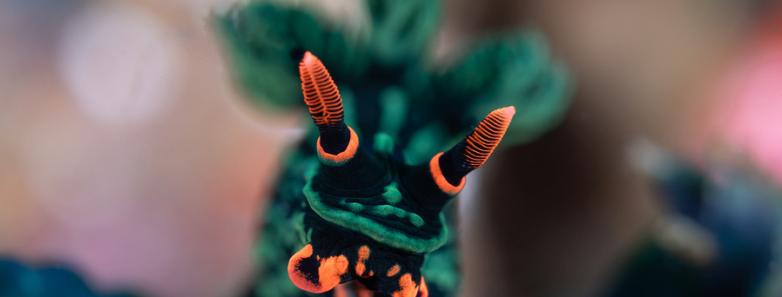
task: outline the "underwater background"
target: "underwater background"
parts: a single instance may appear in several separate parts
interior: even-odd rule
[[[274,209],[276,191],[298,192],[294,155],[314,149],[314,134],[299,88],[298,60],[306,49],[321,57],[347,102],[364,99],[345,111],[368,135],[390,128],[397,132],[411,163],[419,163],[457,143],[492,109],[512,104],[518,110],[502,144],[484,167],[470,174],[469,182],[449,211],[452,237],[426,278],[447,288],[441,295],[481,296],[782,296],[778,221],[782,175],[782,98],[779,91],[782,65],[782,7],[774,1],[574,1],[501,0],[383,1],[344,0],[250,1],[212,0],[186,1],[0,0],[0,296],[299,296],[285,276],[275,279],[261,272],[271,257],[287,263],[289,251],[262,252],[264,246],[299,240],[293,225],[270,231],[268,222],[286,222],[293,217]],[[284,289],[268,283],[279,281]]]

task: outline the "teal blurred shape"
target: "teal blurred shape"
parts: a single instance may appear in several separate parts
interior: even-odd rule
[[[368,0],[366,2],[369,12],[372,29],[369,45],[374,59],[385,65],[399,65],[416,63],[424,59],[435,34],[439,28],[440,10],[440,1],[402,0],[393,1],[381,0]]]
[[[329,20],[311,9],[267,0],[259,0],[236,6],[224,14],[215,15],[213,20],[227,50],[237,84],[258,104],[286,109],[302,107],[297,68],[301,55],[310,50],[324,62],[342,91],[352,91],[358,94],[360,101],[378,101],[379,97],[363,90],[372,89],[399,88],[410,102],[408,121],[417,121],[406,128],[421,128],[435,121],[447,124],[446,139],[462,136],[479,120],[494,108],[513,104],[519,112],[503,142],[504,146],[529,142],[556,125],[566,112],[569,102],[571,80],[564,65],[551,59],[545,38],[538,32],[530,30],[492,36],[480,41],[452,65],[437,65],[429,58],[431,44],[439,28],[441,5],[439,1],[407,0],[365,0],[364,4],[369,20],[364,28],[349,30],[347,24]],[[358,112],[379,115],[380,111],[360,107]],[[429,119],[415,119],[429,115]]]
[[[252,2],[240,8],[235,8],[225,15],[215,16],[214,21],[231,58],[234,76],[242,87],[254,100],[266,102],[278,107],[289,108],[301,104],[297,65],[304,52],[308,50],[317,55],[321,60],[330,65],[329,70],[339,77],[361,76],[363,63],[360,59],[366,55],[357,52],[360,48],[355,40],[346,37],[344,32],[337,28],[327,25],[323,19],[308,11],[267,2]]]
[[[63,297],[131,297],[138,296],[128,293],[102,293],[92,290],[79,275],[62,265],[51,265],[35,267],[23,263],[10,258],[0,258],[0,296],[7,297],[50,297],[54,296]]]
[[[511,124],[503,143],[509,145],[530,141],[549,129],[561,119],[569,105],[570,79],[563,64],[552,61],[544,37],[537,31],[526,31],[488,38],[478,44],[464,55],[457,63],[434,76],[433,83],[437,96],[459,102],[468,109],[464,116],[469,122],[481,118],[499,106],[515,105],[519,111],[519,115]]]

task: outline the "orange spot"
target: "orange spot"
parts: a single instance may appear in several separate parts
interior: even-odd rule
[[[412,279],[412,276],[409,272],[401,276],[399,282],[400,289],[392,293],[392,297],[416,297],[418,292],[418,288],[416,284]]]
[[[421,283],[418,294],[418,297],[428,297],[429,291],[428,293],[428,288],[425,281],[423,275],[421,278]]]
[[[429,163],[430,167],[430,172],[433,178],[439,189],[447,194],[451,195],[455,195],[459,193],[464,187],[466,182],[466,177],[462,177],[462,178],[458,185],[454,186],[446,179],[442,172],[439,164],[439,160],[443,153],[444,152],[440,152],[431,159]]]
[[[468,165],[473,168],[477,168],[483,165],[492,153],[503,137],[515,113],[515,108],[512,106],[493,110],[486,118],[482,120],[470,135],[466,138],[465,158]]]
[[[397,264],[396,264],[390,268],[389,269],[386,274],[388,277],[392,277],[400,272],[401,270],[400,266]]]
[[[366,270],[366,267],[365,262],[369,257],[371,252],[368,246],[364,245],[365,246],[361,246],[358,250],[358,253],[357,262],[355,266],[355,271],[357,275],[362,276]]]
[[[316,125],[322,125],[340,123],[343,121],[343,109],[342,100],[337,87],[326,68],[318,58],[308,51],[305,54],[299,65],[300,78],[302,83],[302,90],[305,102],[312,118]]]
[[[340,284],[341,278],[347,271],[349,263],[347,259],[343,254],[338,256],[330,257],[321,260],[318,273],[321,288],[325,288],[321,293],[329,290]]]
[[[312,257],[313,251],[312,245],[308,244],[290,258],[288,265],[288,273],[291,280],[299,289],[313,293],[324,293],[336,287],[341,282],[341,276],[346,273],[349,265],[347,258],[343,255],[328,257],[319,260],[317,283],[312,282],[305,273],[299,270],[300,263],[304,260]]]
[[[331,163],[337,164],[342,164],[348,161],[354,157],[357,151],[359,143],[359,139],[357,135],[354,130],[350,127],[348,127],[350,134],[350,139],[348,144],[344,151],[337,154],[331,154],[325,151],[322,147],[320,143],[320,137],[318,138],[317,143],[317,151],[320,157],[325,160]]]

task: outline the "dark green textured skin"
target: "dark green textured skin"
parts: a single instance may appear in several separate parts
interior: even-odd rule
[[[441,214],[442,206],[453,198],[437,188],[429,174],[428,164],[410,166],[404,161],[398,148],[395,149],[389,137],[385,134],[380,134],[375,139],[375,150],[364,149],[346,164],[339,166],[325,166],[313,167],[306,177],[307,183],[303,189],[309,209],[328,222],[359,233],[387,246],[414,253],[427,253],[435,250],[447,242],[448,236],[445,220]]]
[[[520,114],[508,130],[503,144],[512,145],[530,141],[556,123],[568,106],[568,78],[563,66],[551,61],[544,39],[534,32],[520,32],[487,38],[451,65],[432,65],[428,55],[431,41],[438,29],[440,10],[439,1],[407,0],[366,0],[369,25],[359,30],[351,30],[344,25],[327,21],[313,10],[264,1],[257,1],[235,7],[226,14],[216,16],[215,25],[226,46],[236,80],[252,99],[263,107],[300,108],[304,106],[297,72],[299,60],[305,51],[310,51],[323,61],[342,93],[347,123],[361,136],[361,145],[374,151],[376,135],[386,134],[395,142],[390,156],[402,164],[422,164],[439,151],[445,150],[467,134],[481,118],[494,108],[514,104]],[[316,243],[311,229],[318,228],[318,216],[313,216],[302,191],[307,186],[306,173],[319,162],[314,149],[317,130],[313,124],[303,141],[288,155],[264,215],[257,247],[258,273],[254,295],[268,297],[308,296],[290,283],[286,270],[289,257],[308,242]],[[448,235],[443,245],[426,256],[422,270],[432,296],[455,296],[459,286],[458,255],[453,235]],[[455,225],[451,215],[452,205],[445,210],[446,227]],[[360,233],[345,229],[345,233]]]
[[[380,244],[360,233],[340,227],[325,221],[308,207],[302,189],[306,187],[308,180],[321,185],[317,177],[307,177],[318,163],[318,159],[310,149],[312,142],[305,141],[289,158],[289,166],[279,181],[274,200],[270,201],[265,220],[256,250],[259,267],[258,281],[254,290],[255,296],[307,296],[314,295],[298,290],[289,280],[286,268],[288,259],[305,244],[311,242],[315,250],[321,251],[320,257],[346,255],[351,263],[355,262],[356,253],[350,253],[362,245],[368,245],[372,252],[374,261],[367,261],[367,271],[372,270],[382,274],[395,264],[401,264],[403,271],[412,273],[415,280],[419,278],[418,268],[424,263],[423,270],[431,296],[455,296],[458,285],[458,263],[455,239],[449,232],[443,246],[427,255],[426,259],[420,254]],[[360,192],[370,196],[380,191],[389,183],[383,182],[375,189],[367,189]],[[408,224],[401,224],[401,228],[412,228],[405,231],[412,233],[418,231]],[[362,145],[372,146],[374,142],[367,140]],[[448,218],[447,225],[453,225],[453,219]],[[306,138],[314,141],[314,136]],[[349,197],[348,192],[341,196]],[[401,208],[410,209],[402,204]]]
[[[7,297],[49,297],[53,296],[70,297],[131,297],[138,296],[128,293],[103,293],[95,291],[80,277],[75,273],[62,265],[32,266],[7,258],[0,258],[0,296]]]

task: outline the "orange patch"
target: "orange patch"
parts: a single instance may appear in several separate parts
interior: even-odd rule
[[[343,121],[343,107],[342,100],[337,87],[326,68],[318,58],[310,52],[306,52],[302,60],[299,65],[300,79],[301,79],[303,96],[309,112],[316,125],[322,125],[339,123]]]
[[[418,290],[417,284],[413,281],[411,273],[406,273],[400,278],[399,283],[400,289],[392,293],[392,297],[416,297]]]
[[[423,275],[421,278],[421,283],[418,294],[418,297],[428,297],[428,288],[425,281]]]
[[[364,245],[365,246],[362,246],[358,249],[358,253],[357,262],[355,266],[355,271],[357,275],[361,276],[365,273],[366,269],[365,261],[370,257],[371,252],[368,246]]]
[[[482,120],[470,135],[466,138],[465,158],[468,165],[472,168],[477,168],[483,165],[495,149],[502,139],[515,113],[515,108],[512,106],[493,110],[486,118]]]
[[[386,274],[388,277],[392,277],[400,272],[401,270],[400,266],[397,264],[396,264],[390,268],[389,269]]]
[[[292,256],[289,261],[288,266],[288,271],[289,277],[294,284],[299,288],[306,291],[317,291],[320,289],[318,284],[313,283],[309,281],[305,275],[299,271],[298,267],[302,260],[312,257],[313,251],[312,245],[308,244]]]
[[[331,154],[325,151],[322,147],[320,141],[320,137],[318,137],[317,142],[317,151],[320,157],[321,158],[331,163],[338,164],[343,164],[348,161],[354,157],[357,151],[359,144],[359,139],[357,135],[354,130],[350,127],[348,127],[350,134],[349,142],[345,150],[337,154]]]
[[[343,255],[329,257],[320,259],[318,269],[318,282],[315,283],[309,280],[306,275],[299,270],[299,264],[304,260],[311,257],[313,253],[312,245],[308,244],[290,258],[288,265],[288,271],[289,277],[296,287],[312,293],[324,293],[336,287],[341,282],[341,276],[346,273],[349,265],[347,258]]]
[[[440,152],[431,159],[429,163],[430,167],[430,172],[433,178],[439,189],[445,193],[453,196],[457,194],[464,188],[466,181],[466,177],[462,177],[459,185],[454,186],[445,178],[442,172],[439,164],[439,160],[443,153],[444,152]]]
[[[320,292],[324,292],[333,288],[340,284],[341,278],[347,271],[349,264],[347,258],[343,255],[329,257],[321,260],[318,273],[321,288],[326,290]]]

